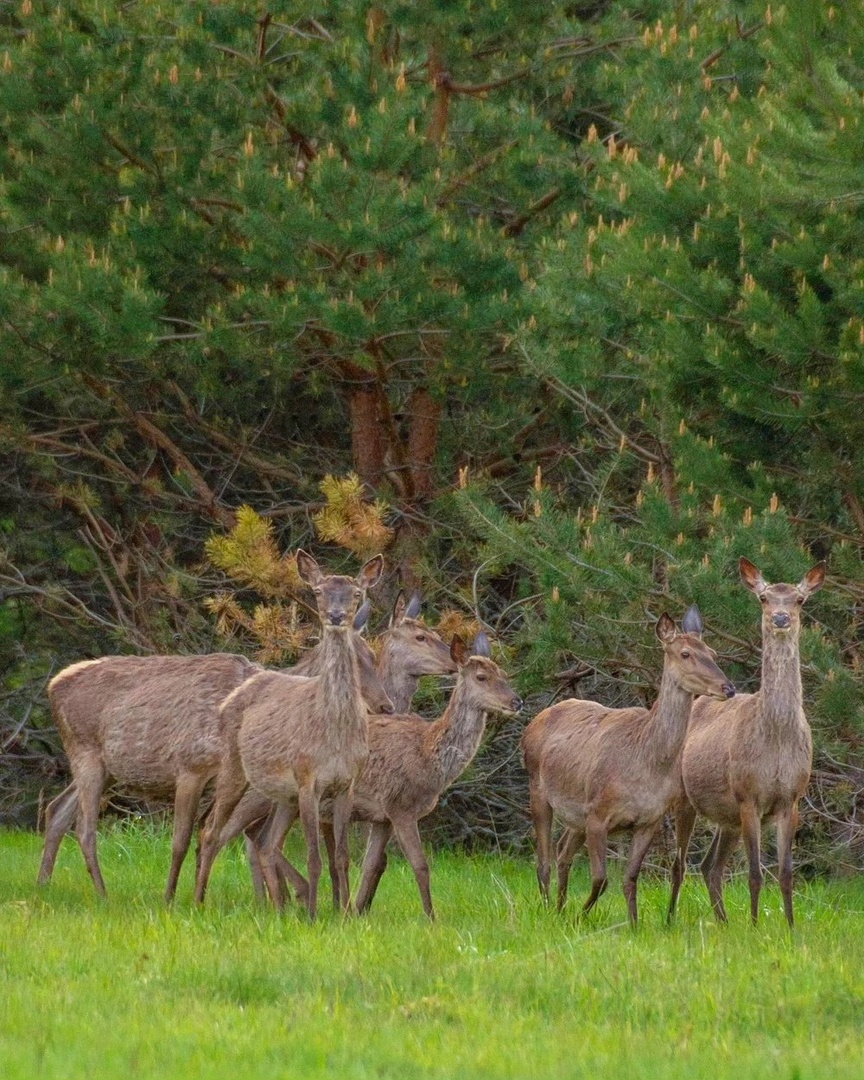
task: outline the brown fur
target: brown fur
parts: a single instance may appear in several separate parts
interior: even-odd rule
[[[681,762],[684,796],[678,800],[676,811],[677,850],[668,916],[673,916],[686,864],[686,852],[697,811],[719,826],[701,867],[716,917],[726,922],[722,893],[724,868],[743,834],[748,859],[752,922],[756,923],[762,879],[760,847],[762,823],[776,821],[779,877],[787,922],[793,926],[792,881],[792,844],[798,821],[798,803],[809,780],[812,755],[811,732],[803,711],[799,653],[800,609],[807,597],[823,586],[825,564],[816,564],[797,586],[786,584],[767,585],[755,565],[741,558],[740,571],[744,584],[759,597],[762,607],[762,678],[760,691],[723,703],[699,699],[694,705]]]
[[[460,666],[457,683],[444,714],[432,724],[417,717],[371,717],[369,721],[369,756],[355,789],[354,818],[373,823],[357,897],[358,912],[368,910],[387,862],[386,845],[393,832],[413,870],[426,914],[434,919],[427,864],[418,832],[418,822],[435,808],[442,792],[466,769],[478,750],[489,711],[514,715],[522,705],[500,668],[484,655],[469,656],[458,636],[451,647],[454,661]],[[483,635],[481,649],[489,647]]]
[[[542,897],[548,901],[553,813],[566,826],[558,847],[557,861],[559,910],[566,899],[569,872],[575,854],[584,842],[589,850],[593,887],[583,910],[589,911],[606,887],[606,851],[608,834],[632,828],[633,838],[624,886],[631,923],[637,920],[636,888],[639,871],[658,824],[676,790],[677,765],[694,694],[707,693],[722,698],[735,691],[715,662],[713,652],[700,641],[701,619],[696,633],[677,633],[669,615],[662,615],[656,629],[664,651],[664,666],[657,700],[652,708],[610,709],[592,701],[576,699],[561,702],[540,713],[527,727],[521,743],[529,776],[530,805],[537,846],[537,873]]]
[[[104,787],[113,781],[134,792],[174,799],[175,813],[172,861],[165,898],[171,902],[190,841],[202,791],[218,770],[220,750],[219,705],[235,687],[264,669],[243,657],[230,654],[210,654],[194,656],[115,656],[77,663],[61,671],[49,684],[49,701],[70,762],[74,780],[46,809],[46,839],[38,877],[39,884],[46,884],[51,878],[59,847],[66,832],[79,817],[78,775],[86,774],[89,786],[82,849],[97,891],[104,894],[105,888],[88,822],[96,816]],[[393,712],[392,703],[376,670],[376,659],[370,647],[355,633],[364,699],[372,712]],[[320,646],[315,646],[292,671],[314,674],[320,666]],[[100,774],[101,786],[94,796]]]
[[[174,795],[175,819],[171,869],[166,890],[166,900],[173,897],[179,872],[189,844],[202,789],[218,770],[220,750],[218,705],[238,685],[261,668],[242,657],[222,653],[203,656],[117,656],[76,664],[59,673],[48,686],[52,713],[69,760],[74,782],[48,806],[45,848],[38,879],[43,884],[50,880],[60,841],[75,817],[79,843],[97,892],[106,893],[96,851],[96,826],[103,789],[111,781],[144,795]]]
[[[401,591],[394,605],[389,626],[379,639],[377,670],[382,685],[392,700],[395,714],[406,715],[421,676],[451,673],[457,670],[449,648],[437,632],[429,628],[419,619],[421,600],[416,592],[407,603]],[[268,827],[266,819],[273,808],[269,800],[252,788],[244,794],[221,833],[218,845],[219,850],[242,832],[247,831],[247,846],[256,894],[262,899],[265,891],[258,846]],[[327,850],[334,905],[341,907],[332,828],[330,821],[322,821],[322,834]],[[305,903],[307,888],[305,880],[294,867],[283,858],[280,863],[283,872],[290,880],[299,900]],[[386,711],[371,709],[373,713]]]
[[[321,675],[307,680],[281,673],[269,673],[242,687],[224,703],[222,711],[222,756],[213,808],[202,834],[200,863],[196,885],[196,899],[202,903],[221,831],[249,782],[279,807],[270,833],[282,832],[279,841],[299,814],[307,843],[309,880],[306,901],[310,919],[317,913],[317,889],[321,866],[319,846],[319,803],[323,794],[333,797],[337,869],[346,907],[348,903],[347,830],[353,784],[367,753],[366,710],[361,696],[357,656],[347,627],[366,588],[373,586],[380,576],[383,561],[380,556],[365,565],[356,580],[334,575],[325,577],[311,557],[300,551],[297,567],[316,595],[322,626]],[[284,904],[284,887],[275,867],[278,851],[269,834],[261,852],[262,869],[272,899],[279,907]]]
[[[368,718],[369,755],[355,785],[352,819],[374,823],[356,904],[361,912],[369,907],[386,864],[386,845],[393,831],[414,871],[424,908],[429,917],[434,917],[429,884],[429,874],[416,823],[434,809],[441,794],[471,762],[482,738],[488,711],[514,713],[522,706],[499,667],[483,656],[468,657],[464,644],[457,638],[451,648],[453,666],[460,665],[458,680],[444,715],[432,723],[413,715],[375,716]],[[249,791],[237,808],[238,818],[234,818],[221,836],[222,844],[237,835],[243,827],[268,813],[271,801],[259,791]],[[280,868],[289,875],[295,888],[299,887],[290,864],[280,860]],[[331,815],[327,806],[321,811],[325,819]],[[304,883],[300,878],[299,891],[302,896]]]
[[[393,703],[394,712],[398,714],[407,713],[421,676],[454,673],[457,669],[451,657],[449,648],[437,632],[429,628],[418,618],[420,602],[416,595],[406,604],[401,594],[395,604],[389,628],[382,636],[377,668],[382,683]]]

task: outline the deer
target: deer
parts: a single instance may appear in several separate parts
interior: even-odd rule
[[[434,921],[435,915],[431,895],[429,869],[420,838],[418,822],[434,810],[443,791],[458,778],[474,758],[482,740],[489,714],[516,715],[523,705],[501,668],[491,660],[489,638],[482,631],[473,642],[472,652],[457,634],[450,646],[451,658],[458,671],[456,684],[444,713],[432,723],[416,715],[370,716],[368,720],[368,757],[355,785],[352,819],[372,823],[355,910],[362,915],[369,909],[387,864],[386,846],[394,833],[415,877],[425,914]],[[265,841],[271,858],[280,853],[284,836],[274,822]]]
[[[664,660],[658,695],[652,707],[609,708],[591,700],[571,699],[561,701],[538,714],[525,729],[522,740],[523,757],[529,776],[530,809],[536,840],[538,881],[543,902],[549,901],[552,816],[559,817],[565,828],[557,847],[558,911],[564,907],[572,861],[584,843],[590,859],[592,886],[582,911],[589,912],[607,887],[607,840],[610,834],[632,829],[632,841],[623,884],[631,926],[637,924],[637,882],[641,867],[659,824],[677,788],[677,768],[694,696],[704,694],[724,701],[735,694],[735,688],[715,662],[715,653],[702,641],[703,621],[695,604],[685,614],[680,633],[668,613],[661,614],[654,631],[663,648]]]
[[[421,677],[456,673],[458,669],[451,655],[451,650],[436,631],[421,621],[422,601],[419,593],[415,591],[407,602],[401,589],[395,601],[387,628],[378,640],[377,672],[382,686],[393,703],[392,713],[406,715]],[[265,891],[263,875],[258,854],[257,841],[264,836],[273,806],[263,795],[251,788],[246,791],[222,831],[218,846],[219,850],[242,832],[246,833],[248,855],[253,871],[253,883],[257,897],[262,900]],[[328,856],[334,907],[341,907],[337,877],[333,832],[329,822],[322,820],[321,829]],[[305,903],[306,881],[287,860],[279,859],[282,871],[290,880],[299,900]]]
[[[298,573],[314,593],[322,626],[320,675],[304,680],[286,673],[268,672],[253,676],[229,695],[220,709],[222,755],[211,812],[202,831],[195,897],[202,904],[221,830],[249,783],[277,805],[272,827],[285,833],[299,816],[307,847],[306,907],[310,922],[316,918],[318,882],[320,877],[319,808],[322,796],[332,797],[337,870],[344,909],[349,909],[347,825],[350,817],[353,785],[368,753],[366,709],[361,694],[356,651],[347,627],[364,593],[379,581],[383,568],[382,555],[368,561],[354,579],[339,575],[324,575],[313,558],[301,549],[297,554]],[[285,906],[284,886],[267,847],[261,853],[261,866],[269,894],[277,908]]]
[[[703,815],[717,827],[701,868],[716,919],[725,923],[727,916],[723,900],[723,872],[742,835],[748,861],[751,922],[757,924],[763,876],[761,861],[761,831],[764,824],[773,820],[776,826],[779,881],[788,928],[794,927],[792,845],[798,822],[798,803],[809,781],[812,759],[812,735],[804,712],[799,650],[800,614],[805,601],[823,586],[826,570],[824,561],[813,566],[798,584],[768,584],[757,567],[743,556],[738,562],[742,584],[757,596],[761,605],[762,660],[760,690],[725,703],[698,699],[693,708],[681,760],[682,792],[676,803],[676,851],[668,916],[672,920],[685,871],[687,850],[697,813]]]
[[[407,713],[421,677],[428,675],[454,674],[457,669],[452,659],[450,650],[439,634],[425,625],[420,618],[422,603],[419,593],[414,592],[407,603],[401,591],[396,599],[387,630],[381,635],[377,669],[381,683],[392,701],[394,714],[403,715]]]
[[[171,864],[165,892],[165,902],[172,902],[190,842],[203,790],[218,772],[221,749],[218,706],[236,688],[264,668],[239,655],[216,653],[185,656],[111,656],[70,665],[51,680],[48,691],[53,716],[69,760],[73,781],[49,805],[46,811],[46,839],[37,881],[42,886],[50,881],[62,839],[74,823],[85,862],[98,895],[107,892],[96,852],[96,829],[102,793],[110,780],[145,795],[173,796],[174,822]],[[373,712],[392,713],[392,704],[376,672],[374,652],[358,635],[370,613],[367,603],[355,617],[354,635],[361,668],[364,698]],[[315,647],[293,671],[314,671],[320,662],[320,647]]]

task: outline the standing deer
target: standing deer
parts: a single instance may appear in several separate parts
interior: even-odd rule
[[[171,865],[165,895],[167,903],[173,899],[180,871],[187,853],[203,788],[218,772],[221,752],[219,705],[236,687],[264,669],[241,656],[219,653],[193,656],[113,656],[71,665],[52,679],[48,689],[53,715],[70,763],[73,782],[49,804],[46,813],[46,839],[37,882],[45,885],[51,878],[59,847],[66,832],[76,823],[78,839],[97,892],[104,895],[105,887],[96,852],[96,829],[102,792],[109,780],[149,796],[174,796],[174,830]],[[392,712],[392,704],[376,672],[374,655],[368,645],[355,633],[365,699],[373,712]],[[314,671],[320,663],[320,647],[315,647],[297,669]],[[364,625],[369,612],[366,606],[355,622],[356,632]]]
[[[438,633],[420,621],[421,603],[419,594],[415,592],[407,604],[401,591],[395,602],[388,627],[379,640],[377,670],[382,685],[393,703],[393,713],[406,715],[421,676],[448,674],[458,670],[448,647]],[[268,816],[273,809],[272,802],[251,787],[245,793],[222,830],[218,844],[218,851],[243,831],[247,833],[247,849],[253,869],[253,882],[257,896],[263,897],[264,889],[263,875],[256,845],[264,836],[269,825]],[[322,821],[321,830],[327,851],[334,905],[341,908],[332,827],[330,821]],[[279,863],[301,901],[305,903],[306,881],[287,860],[280,858]]]
[[[677,769],[693,698],[700,693],[726,700],[736,691],[714,660],[715,653],[702,642],[703,622],[695,604],[687,611],[679,634],[669,614],[662,614],[655,627],[665,656],[657,699],[652,708],[607,708],[593,701],[577,699],[563,700],[540,713],[527,727],[521,742],[529,777],[530,805],[537,846],[537,875],[543,900],[548,901],[553,813],[566,827],[557,849],[558,909],[564,906],[572,860],[583,843],[588,847],[593,887],[582,911],[589,912],[606,888],[607,837],[622,829],[633,829],[633,839],[623,885],[631,924],[637,923],[637,881],[641,866],[659,823],[677,787]]]
[[[361,695],[356,653],[347,627],[365,590],[378,583],[384,562],[380,555],[366,563],[356,578],[322,574],[314,558],[298,550],[297,563],[300,575],[315,593],[322,630],[320,675],[306,680],[278,672],[263,673],[247,681],[226,699],[221,709],[222,755],[213,807],[202,834],[195,900],[202,903],[221,830],[249,782],[278,806],[272,829],[286,831],[299,815],[308,851],[308,888],[305,901],[310,919],[316,918],[318,881],[321,869],[319,838],[319,806],[322,796],[331,796],[339,882],[346,909],[349,904],[347,826],[350,815],[353,784],[368,754],[366,711]],[[261,854],[264,878],[274,904],[284,906],[284,887],[275,866],[275,853],[266,846]]]
[[[686,854],[697,811],[718,826],[701,868],[717,920],[727,921],[722,892],[724,868],[743,834],[748,861],[752,922],[757,922],[759,897],[763,879],[760,854],[762,824],[773,819],[776,823],[779,876],[786,920],[793,927],[792,870],[792,844],[798,821],[798,803],[809,780],[812,756],[811,732],[802,707],[799,641],[801,606],[825,581],[825,563],[815,564],[798,584],[767,584],[755,565],[742,556],[739,565],[742,583],[757,596],[762,606],[762,665],[760,690],[724,704],[703,700],[695,702],[680,765],[685,796],[678,801],[676,812],[676,857],[673,869],[669,919],[673,917],[686,865]]]
[[[489,657],[490,649],[487,635],[480,633],[474,643],[472,656],[458,634],[451,645],[451,657],[458,670],[457,682],[445,712],[438,720],[430,723],[418,716],[370,716],[368,723],[369,755],[355,786],[352,819],[373,823],[356,902],[358,912],[368,911],[387,863],[386,847],[393,832],[413,870],[425,913],[434,919],[428,866],[419,836],[418,821],[433,811],[443,791],[467,768],[478,750],[489,712],[516,715],[523,705],[500,668]],[[273,853],[280,851],[284,835],[272,824],[265,842]]]

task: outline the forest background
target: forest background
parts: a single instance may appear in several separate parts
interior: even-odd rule
[[[468,632],[482,623],[534,712],[558,695],[592,696],[614,705],[652,701],[661,663],[652,621],[698,602],[722,665],[745,691],[759,685],[758,607],[737,581],[737,558],[752,558],[770,580],[797,581],[816,559],[828,560],[829,584],[809,605],[801,659],[817,753],[800,846],[807,867],[843,871],[864,865],[864,685],[861,674],[864,518],[864,220],[864,26],[854,5],[740,0],[382,3],[103,3],[19,0],[0,6],[0,817],[33,826],[43,799],[65,784],[64,758],[46,706],[45,685],[66,663],[108,653],[237,650],[288,665],[315,630],[289,552],[303,545],[335,570],[383,548],[389,571],[375,598],[379,628],[401,587],[422,589],[429,621]],[[496,731],[469,778],[450,792],[436,820],[439,840],[519,848],[528,832],[518,738],[524,720]],[[439,690],[425,687],[424,712],[440,707]]]

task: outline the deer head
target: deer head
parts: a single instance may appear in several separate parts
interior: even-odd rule
[[[682,621],[682,632],[677,632],[673,619],[664,612],[656,624],[655,632],[663,647],[666,667],[670,670],[676,682],[681,688],[695,696],[705,695],[720,699],[731,698],[735,693],[735,688],[716,663],[716,653],[702,642],[703,624],[701,615],[696,605],[691,605]]]
[[[364,599],[366,590],[379,582],[383,569],[383,556],[379,554],[365,564],[355,578],[339,575],[324,575],[314,558],[300,548],[296,555],[298,571],[301,577],[315,594],[318,613],[323,627],[327,629],[347,630],[351,625],[359,606]]]
[[[476,637],[470,654],[466,644],[458,634],[454,636],[451,646],[451,657],[459,672],[457,684],[466,693],[471,704],[482,709],[507,715],[515,715],[522,709],[523,701],[512,689],[505,674],[491,659],[490,643],[486,634],[482,632]]]
[[[450,650],[439,634],[429,628],[420,620],[421,602],[419,594],[415,592],[407,604],[401,591],[394,605],[387,636],[389,640],[388,647],[394,659],[413,677],[453,673],[457,667],[451,656]]]
[[[759,598],[762,608],[762,632],[779,636],[791,635],[796,636],[800,628],[800,609],[810,595],[820,589],[824,583],[826,568],[825,562],[819,562],[810,569],[798,585],[784,583],[768,584],[757,567],[743,556],[739,561],[739,569],[742,583]]]

